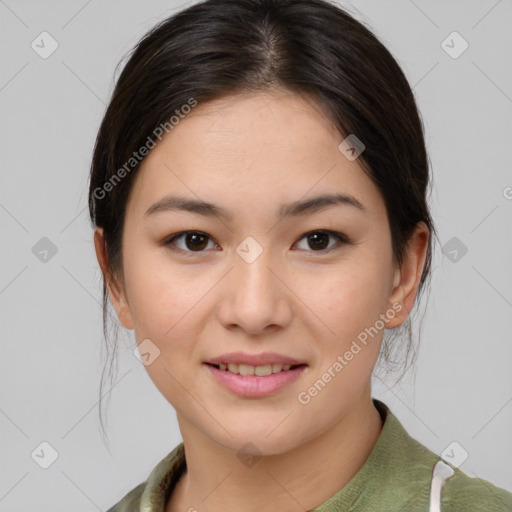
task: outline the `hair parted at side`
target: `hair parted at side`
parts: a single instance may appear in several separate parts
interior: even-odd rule
[[[198,104],[226,96],[275,88],[302,95],[316,102],[343,137],[354,134],[364,143],[365,149],[357,160],[380,190],[386,204],[395,260],[401,264],[407,243],[417,223],[423,221],[430,231],[425,264],[419,287],[418,299],[431,275],[433,239],[436,235],[427,200],[430,173],[422,122],[411,87],[400,67],[389,51],[367,27],[339,6],[326,0],[204,0],[178,12],[158,23],[133,48],[119,76],[98,132],[91,163],[89,194],[89,211],[92,224],[103,229],[109,268],[107,279],[122,279],[122,237],[127,201],[141,162],[134,162],[127,168],[134,151],[146,145],[158,126],[164,126],[175,112],[194,99]],[[393,368],[399,363],[394,357],[405,349],[404,372],[416,357],[409,318],[400,327],[386,332],[378,362]],[[115,322],[114,351],[110,354],[108,327],[109,301],[105,277],[103,283],[103,327],[108,354],[111,358],[110,372],[114,361],[118,326]],[[100,386],[100,422],[102,392],[106,363]],[[407,344],[400,341],[402,331],[407,331]]]

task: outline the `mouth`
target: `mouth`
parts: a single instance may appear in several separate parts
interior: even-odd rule
[[[308,366],[305,364],[298,364],[294,365],[274,363],[270,364],[256,366],[247,364],[235,363],[218,363],[220,364],[204,363],[221,371],[229,372],[233,374],[245,376],[256,376],[263,377],[296,369],[296,368]]]
[[[218,363],[218,364],[212,363],[203,363],[203,365],[215,382],[229,392],[242,398],[265,398],[276,394],[290,387],[307,370],[308,364],[283,364],[277,363],[255,366],[246,364],[228,363]]]

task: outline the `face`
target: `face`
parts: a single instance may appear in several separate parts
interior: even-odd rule
[[[384,328],[397,327],[405,318],[400,273],[394,263],[385,203],[378,189],[356,160],[349,160],[338,148],[343,139],[313,103],[291,93],[269,92],[217,100],[196,106],[144,159],[128,200],[123,237],[123,287],[109,292],[123,326],[134,329],[137,343],[146,340],[149,377],[177,412],[180,427],[193,430],[224,446],[237,450],[250,439],[263,454],[281,453],[321,435],[339,422],[364,399],[368,400],[371,374],[377,358]],[[293,367],[270,376],[235,376],[206,364],[236,352],[251,356],[270,354],[269,359],[255,360],[259,373],[268,373],[268,363],[291,360]],[[174,197],[215,205],[181,209]],[[343,198],[338,202],[321,201],[315,206],[314,198],[336,194]]]

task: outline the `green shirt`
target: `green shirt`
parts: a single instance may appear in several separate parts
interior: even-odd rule
[[[365,463],[348,483],[339,491],[309,512],[455,512],[512,512],[512,493],[495,486],[486,480],[470,477],[411,437],[387,406],[376,398],[372,400],[381,415],[383,426],[378,439]],[[107,512],[164,512],[167,501],[176,483],[186,468],[184,444],[180,444],[157,464],[147,479],[129,492]],[[434,476],[439,471],[443,476]]]

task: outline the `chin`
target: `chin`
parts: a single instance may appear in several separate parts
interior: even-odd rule
[[[221,428],[213,435],[209,432],[209,437],[214,441],[225,448],[231,450],[237,454],[252,456],[263,456],[280,455],[296,448],[303,440],[297,437],[297,428],[280,430],[278,422],[258,429],[252,428],[247,422],[243,427],[239,428],[226,424],[226,430],[234,436],[232,437]],[[295,433],[293,436],[291,432]]]

